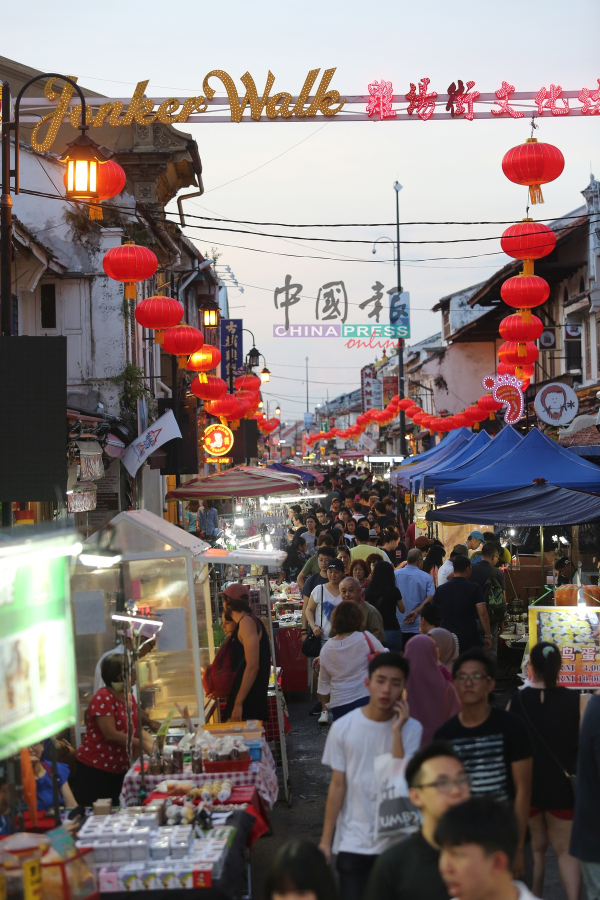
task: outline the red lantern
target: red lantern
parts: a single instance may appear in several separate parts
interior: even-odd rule
[[[502,320],[499,327],[500,334],[505,341],[515,341],[520,344],[524,342],[537,340],[541,335],[544,329],[542,321],[536,316],[532,316],[530,321],[525,321],[520,314],[513,314]]]
[[[102,262],[105,273],[112,279],[125,283],[125,300],[136,299],[136,283],[148,279],[154,275],[158,266],[158,261],[156,255],[146,247],[138,246],[131,242],[127,242],[122,245],[108,250],[104,257]]]
[[[413,418],[413,422],[419,425],[421,425],[423,418],[427,416],[426,415],[423,411],[420,412],[415,414],[412,418]]]
[[[142,326],[155,331],[155,344],[163,344],[165,329],[178,325],[182,320],[184,313],[183,305],[174,298],[161,296],[153,296],[143,300],[137,305],[134,313],[136,321]]]
[[[210,409],[210,413],[226,421],[233,418],[235,412],[237,411],[239,402],[233,394],[226,393],[218,399],[211,403]]]
[[[502,285],[500,291],[503,301],[508,305],[522,311],[522,317],[524,321],[531,320],[531,309],[543,304],[549,297],[550,289],[549,285],[544,279],[534,275],[524,275],[520,274],[506,280]]]
[[[420,425],[422,429],[430,429],[433,418],[434,417],[428,414],[423,414],[425,415],[420,416]]]
[[[169,329],[165,331],[163,344],[165,352],[179,357],[178,364],[179,368],[186,368],[186,358],[203,347],[204,337],[201,331],[186,324],[182,324]]]
[[[259,377],[251,373],[236,377],[234,384],[236,389],[252,391],[260,391],[262,382]]]
[[[474,430],[478,430],[480,422],[487,418],[487,413],[476,404],[466,408],[463,413],[472,426]]]
[[[404,410],[404,411],[414,405],[412,400],[411,400],[407,398],[404,398],[398,402],[397,405],[400,410]]]
[[[204,344],[201,349],[193,353],[189,358],[187,362],[187,369],[192,371],[205,372],[209,371],[217,366],[221,360],[221,353],[219,349],[213,345],[209,344]]]
[[[454,428],[469,427],[471,423],[470,419],[462,412],[457,414],[452,417],[454,421]]]
[[[96,201],[108,200],[120,194],[125,186],[126,180],[126,173],[120,165],[111,159],[104,162],[98,161],[96,172],[96,185],[98,196],[90,203],[89,210],[89,218],[92,220],[103,220],[103,215],[102,208]],[[64,179],[64,185],[68,190],[67,175],[67,170],[65,170]]]
[[[503,361],[518,368],[524,365],[530,365],[536,361],[539,355],[539,350],[533,342],[519,343],[513,341],[509,341],[502,345],[503,353]],[[517,377],[521,377],[516,371]]]
[[[538,142],[536,138],[529,138],[525,143],[512,148],[505,155],[502,161],[502,168],[505,175],[510,181],[517,184],[529,186],[530,203],[535,204],[544,202],[540,185],[551,182],[560,176],[564,169],[565,161],[563,155],[559,149],[552,145]]]
[[[541,223],[535,223],[529,219],[525,219],[521,222],[510,226],[503,233],[501,240],[502,250],[508,255],[514,258],[530,262],[544,257],[554,250],[556,243],[556,235],[549,227]],[[523,275],[533,275],[533,265],[524,266]]]
[[[204,401],[215,401],[222,397],[227,392],[227,385],[223,379],[213,376],[206,376],[206,382],[202,381],[197,377],[191,382],[190,389],[195,396]]]
[[[492,394],[486,394],[478,399],[477,404],[482,410],[487,413],[490,420],[495,419],[494,413],[502,408],[502,404],[497,402],[494,398]]]
[[[515,375],[516,366],[504,362],[500,362],[497,367],[497,373],[500,375],[504,374],[509,375]],[[521,365],[522,374],[520,377],[527,379],[530,379],[534,373],[535,366],[533,364],[529,365]]]
[[[237,398],[248,404],[248,410],[246,414],[246,418],[251,418],[257,410],[260,399],[260,393],[256,391],[244,390],[238,390],[235,395]]]
[[[421,408],[413,404],[407,408],[405,408],[405,413],[406,417],[412,419],[415,413],[424,412]]]

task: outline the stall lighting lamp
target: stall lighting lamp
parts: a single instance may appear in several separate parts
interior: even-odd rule
[[[567,538],[562,535],[559,538],[560,542],[564,545],[568,545],[569,542],[568,542]]]
[[[0,558],[10,557],[13,562],[15,557],[32,556],[39,560],[46,560],[59,558],[67,556],[78,556],[81,551],[83,546],[80,542],[76,542],[59,546],[50,546],[36,549],[34,542],[28,543],[15,547],[10,543],[0,549]]]
[[[79,554],[79,560],[83,565],[95,568],[109,568],[121,561],[122,557],[120,554],[103,554],[99,552],[95,553],[84,553]]]
[[[390,478],[390,474],[389,472],[385,472],[383,477],[384,479],[389,480]]]
[[[241,504],[237,504],[236,507],[236,512],[241,512],[242,510],[242,506]]]
[[[244,523],[244,520],[241,518],[238,518],[234,519],[234,525],[239,527],[243,527]]]
[[[326,497],[327,493],[322,493],[320,494],[302,494],[290,496],[272,496],[267,499],[267,503],[286,503],[299,500],[316,499]]]
[[[164,623],[161,619],[155,619],[146,617],[132,616],[121,614],[113,614],[110,618],[114,621],[130,622],[136,624],[142,625],[146,624],[157,625],[159,630],[161,629]]]
[[[244,539],[239,541],[238,544],[239,547],[245,546],[251,543],[259,541],[262,539],[262,535],[256,535],[249,538]]]

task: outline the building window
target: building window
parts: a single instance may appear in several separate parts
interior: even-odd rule
[[[41,287],[41,329],[56,329],[56,288],[55,284],[43,284]]]

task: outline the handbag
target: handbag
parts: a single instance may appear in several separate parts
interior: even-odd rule
[[[321,647],[321,637],[314,634],[311,628],[309,635],[308,633],[301,646],[301,652],[306,656],[310,658],[315,658],[320,655]],[[321,626],[322,628],[323,612],[323,585],[321,585],[322,589],[321,594]]]
[[[232,690],[237,671],[232,669],[232,635],[230,635],[218,650],[213,661],[205,670],[202,675],[202,680],[205,693],[210,694],[219,699],[227,699]]]
[[[546,749],[550,756],[561,770],[564,776],[568,779],[574,795],[575,796],[576,790],[577,778],[576,774],[571,774],[565,769],[560,761],[540,733],[531,720],[525,708],[522,698],[522,693],[518,691],[519,697],[520,705],[528,725],[537,736],[540,742]]]
[[[376,651],[371,642],[369,638],[365,632],[362,632],[369,647],[368,661],[371,662],[373,658],[374,658],[378,655],[378,651]]]

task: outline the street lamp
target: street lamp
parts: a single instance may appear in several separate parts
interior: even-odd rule
[[[81,101],[81,135],[68,145],[68,149],[61,158],[67,162],[67,199],[93,200],[99,197],[97,183],[97,164],[108,160],[110,152],[102,148],[86,135],[86,103],[82,90],[74,80],[57,73],[40,73],[26,82],[16,96],[14,107],[14,121],[11,121],[11,97],[10,84],[7,80],[2,83],[2,118],[1,163],[2,191],[0,202],[0,331],[3,336],[11,336],[12,276],[12,219],[11,176],[14,176],[14,193],[19,194],[19,113],[22,96],[29,86],[40,79],[60,79],[71,85],[77,92]],[[14,170],[10,168],[11,134],[14,134]]]
[[[275,409],[275,415],[279,416],[281,413],[281,409],[278,405]]]
[[[260,378],[262,383],[268,383],[270,380],[270,372],[266,366],[266,364],[261,371],[260,374]]]

